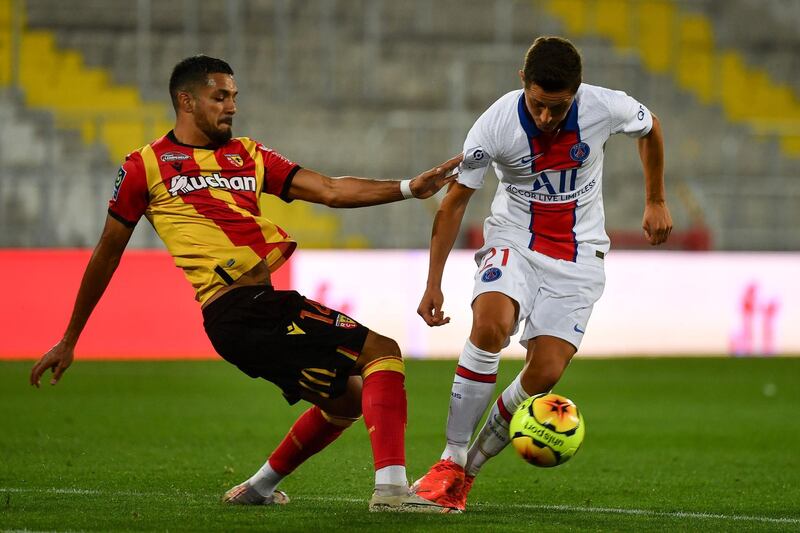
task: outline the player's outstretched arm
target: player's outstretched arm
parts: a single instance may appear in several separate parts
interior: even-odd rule
[[[53,347],[33,366],[30,376],[30,384],[39,387],[42,375],[49,369],[54,372],[49,384],[55,385],[73,361],[75,345],[88,319],[111,279],[133,231],[112,217],[108,216],[102,234],[85,270],[73,309],[70,321],[62,339]]]
[[[449,323],[450,317],[445,317],[442,309],[443,303],[443,294],[441,290],[441,282],[445,263],[454,244],[458,234],[465,210],[474,190],[455,181],[450,187],[434,219],[431,240],[428,277],[425,291],[419,304],[417,312],[429,326],[439,326]]]
[[[294,177],[288,192],[289,198],[303,200],[336,208],[348,208],[370,206],[398,201],[405,199],[399,181],[379,180],[347,176],[336,178],[332,178],[308,169],[300,169]],[[462,155],[460,154],[434,168],[420,174],[410,181],[410,190],[413,197],[420,199],[428,198],[453,181],[457,175],[452,172],[462,160]]]
[[[653,114],[653,124],[649,133],[638,141],[639,152],[643,167],[645,180],[645,207],[642,225],[645,236],[652,245],[658,245],[663,243],[667,240],[672,229],[672,219],[666,203],[664,175],[664,152],[663,135],[658,118]]]

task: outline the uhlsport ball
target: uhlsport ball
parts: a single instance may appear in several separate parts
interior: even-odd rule
[[[532,465],[540,467],[553,467],[565,462],[575,455],[583,441],[585,430],[583,417],[575,403],[565,397],[551,393],[544,393],[529,398],[522,403],[515,412],[510,423],[509,432],[513,446],[521,457]]]

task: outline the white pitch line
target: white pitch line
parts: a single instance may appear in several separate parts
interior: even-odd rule
[[[488,509],[494,508],[503,509],[514,508],[535,511],[549,511],[570,512],[594,514],[611,514],[668,518],[706,519],[730,521],[774,523],[779,524],[800,524],[800,518],[755,516],[751,515],[732,515],[712,513],[681,511],[661,511],[642,509],[595,507],[585,507],[565,505],[544,505],[504,503],[506,504],[478,503],[473,506]],[[30,493],[87,495],[129,497],[167,497],[181,494],[198,498],[207,497],[199,494],[168,492],[104,491],[91,489],[69,488],[38,488],[0,487],[0,493]],[[367,499],[336,497],[308,496],[293,498],[300,501],[305,500],[327,502],[358,503],[366,503]]]

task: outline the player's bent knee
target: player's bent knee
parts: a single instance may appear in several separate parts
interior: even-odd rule
[[[380,335],[370,331],[361,354],[354,370],[365,379],[371,374],[379,370],[388,370],[399,372],[404,375],[404,366],[402,357],[399,346],[393,339]]]
[[[476,321],[471,334],[470,339],[477,348],[491,352],[499,352],[505,344],[509,332],[507,328],[495,321],[486,320],[484,321]]]
[[[391,338],[383,336],[372,331],[370,331],[364,344],[362,351],[362,359],[365,363],[378,358],[390,356],[398,358],[402,358],[400,347],[396,341]]]

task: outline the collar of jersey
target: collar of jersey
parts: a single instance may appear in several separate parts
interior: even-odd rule
[[[533,138],[543,133],[537,127],[534,120],[528,110],[525,101],[524,91],[522,91],[518,101],[518,112],[520,124],[529,138]],[[560,129],[567,131],[579,131],[578,124],[578,110],[577,99],[574,99],[566,117]]]
[[[213,143],[203,146],[199,146],[187,144],[178,141],[174,133],[174,130],[170,130],[166,136],[169,141],[177,145],[189,148],[210,150],[214,151],[224,145],[213,144]]]

